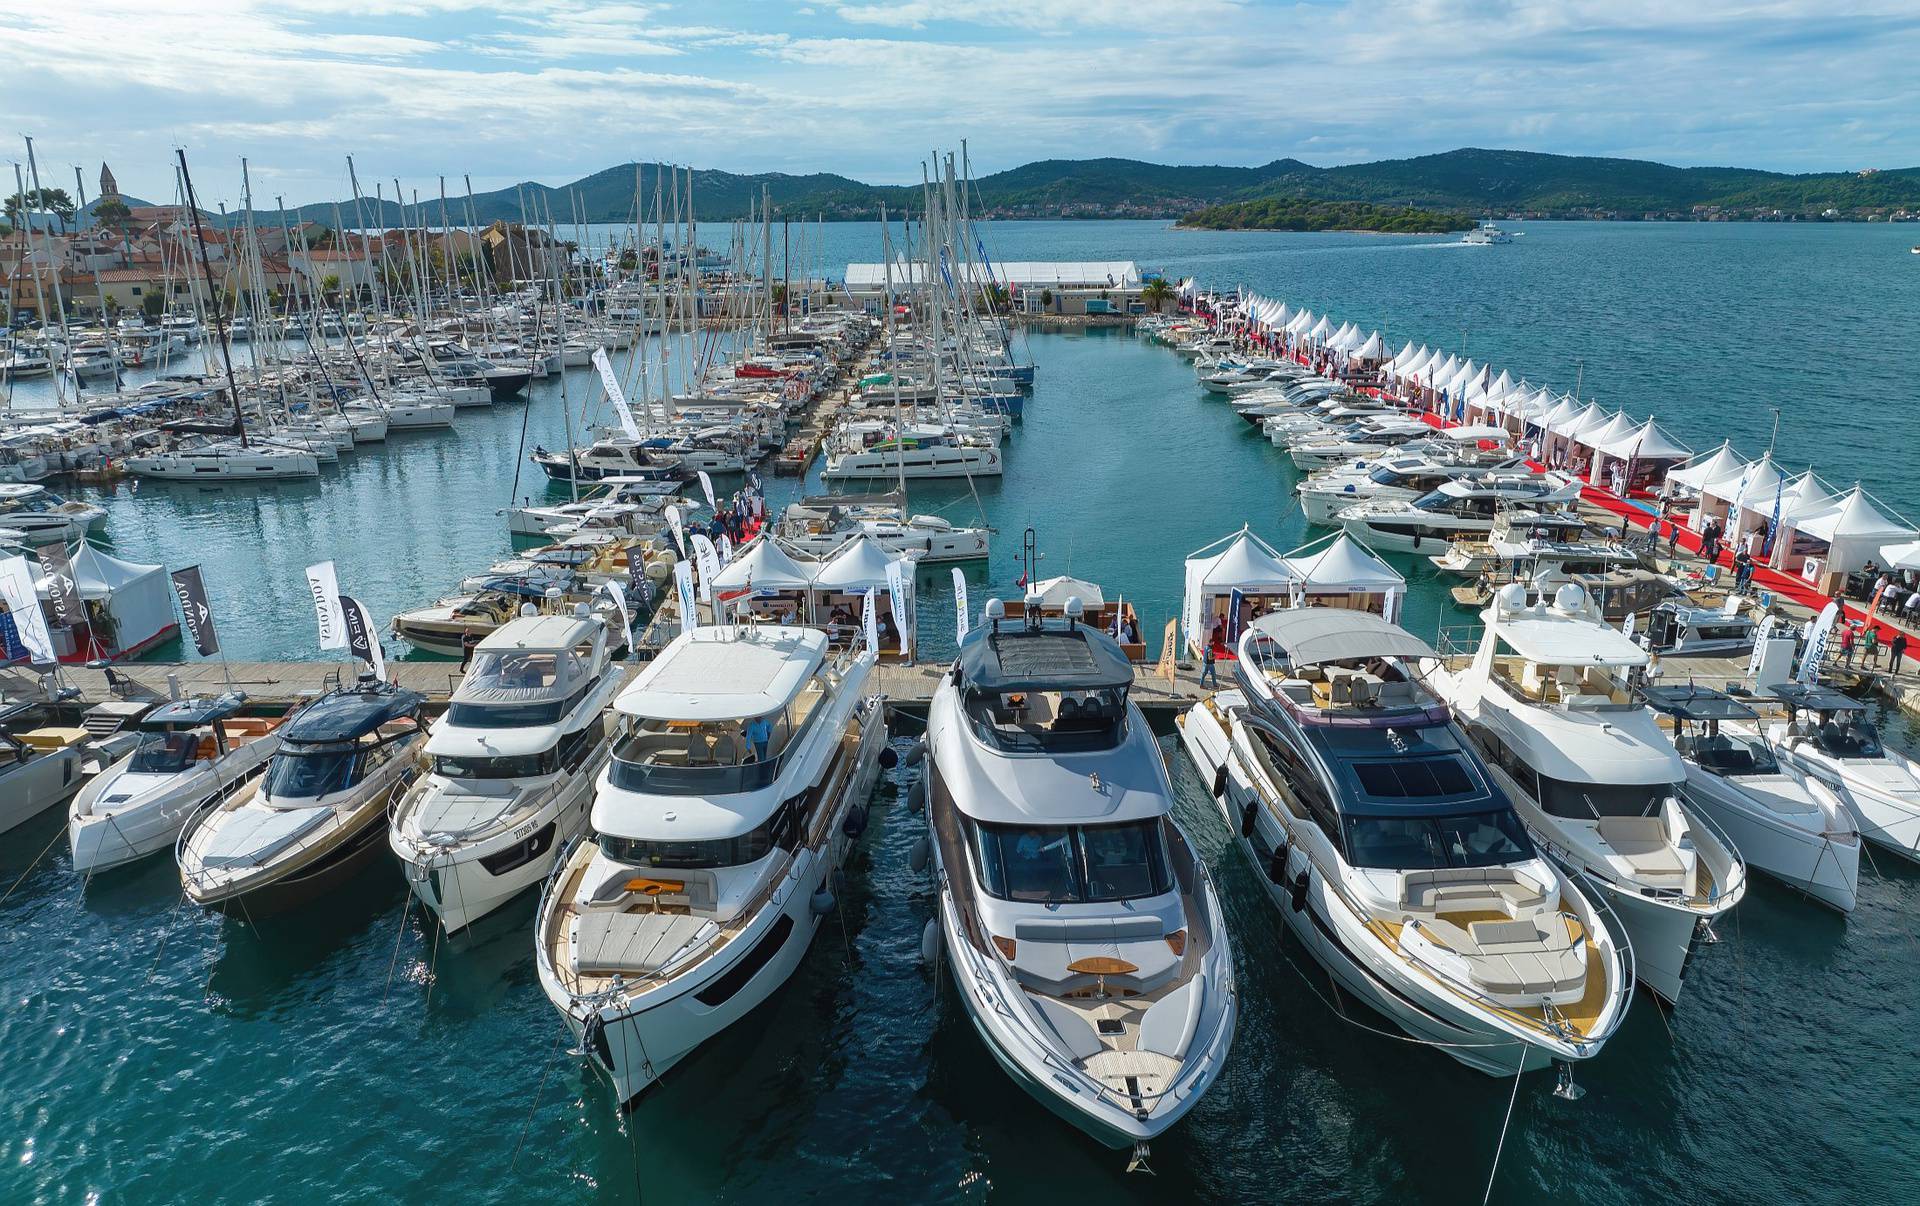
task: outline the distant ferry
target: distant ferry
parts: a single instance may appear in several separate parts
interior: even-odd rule
[[[1486,245],[1512,243],[1512,235],[1499,228],[1490,220],[1485,220],[1474,229],[1464,234],[1461,242],[1466,245]]]

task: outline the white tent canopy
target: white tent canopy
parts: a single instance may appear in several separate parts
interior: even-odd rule
[[[1092,609],[1104,606],[1105,601],[1102,589],[1094,583],[1063,575],[1041,581],[1029,588],[1029,594],[1039,594],[1043,608],[1062,608],[1070,597],[1078,598],[1085,608]]]
[[[1275,595],[1291,592],[1299,577],[1272,546],[1243,526],[1239,531],[1195,551],[1185,560],[1182,616],[1186,646],[1196,651],[1202,649],[1220,615],[1223,600],[1236,593]]]
[[[1390,621],[1396,620],[1406,588],[1405,578],[1352,536],[1342,532],[1324,543],[1317,551],[1308,552],[1309,546],[1288,555],[1284,560],[1300,580],[1302,594],[1306,596],[1347,596],[1352,604],[1363,606],[1371,600],[1350,598],[1354,596],[1378,596],[1381,616]]]
[[[176,628],[174,592],[163,566],[123,561],[84,542],[70,554],[75,591],[84,603],[96,603],[108,622],[93,626],[94,655],[117,657],[149,646]],[[50,598],[52,581],[48,575],[35,583],[42,599]],[[76,650],[87,637],[87,624],[73,631],[72,639]],[[54,632],[56,644],[62,643],[60,632]]]
[[[734,557],[716,576],[712,585],[717,589],[732,590],[747,588],[774,590],[806,590],[812,585],[815,573],[822,567],[818,562],[796,560],[769,537],[764,535],[757,538],[736,553]]]
[[[1881,551],[1881,556],[1885,565],[1890,568],[1920,570],[1920,540],[1884,545]]]
[[[872,588],[884,590],[888,585],[888,566],[894,562],[909,559],[889,554],[874,540],[863,535],[849,543],[816,571],[810,583],[812,589],[856,592]]]
[[[1598,445],[1599,451],[1618,458],[1643,460],[1681,459],[1691,455],[1691,451],[1667,435],[1651,418],[1644,423],[1619,437],[1601,440]]]
[[[1668,482],[1699,493],[1708,485],[1732,473],[1737,475],[1748,463],[1731,449],[1729,441],[1711,452],[1667,474]]]
[[[1378,360],[1385,355],[1385,344],[1377,330],[1357,349],[1351,353],[1353,358],[1362,361]]]

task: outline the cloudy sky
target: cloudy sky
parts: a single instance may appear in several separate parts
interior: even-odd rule
[[[875,182],[913,179],[928,148],[968,138],[981,173],[1044,157],[1129,156],[1166,162],[1260,164],[1286,155],[1325,165],[1477,145],[1806,171],[1920,165],[1920,5],[1913,0],[1388,0],[1273,4],[1256,0],[702,0],[633,4],[564,0],[75,0],[0,4],[0,62],[8,63],[0,125],[35,136],[43,181],[72,187],[72,164],[85,164],[89,194],[104,158],[127,193],[157,201],[172,195],[171,148],[185,145],[204,196],[238,198],[238,156],[250,156],[257,202],[329,200],[345,191],[348,153],[366,180],[400,177],[426,191],[435,175],[469,173],[479,190],[530,178],[558,184],[629,158],[747,171],[835,171]]]

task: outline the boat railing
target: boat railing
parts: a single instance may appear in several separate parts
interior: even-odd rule
[[[1442,625],[1437,631],[1434,646],[1443,664],[1453,664],[1458,661],[1469,660],[1477,653],[1484,636],[1484,628],[1477,624]]]

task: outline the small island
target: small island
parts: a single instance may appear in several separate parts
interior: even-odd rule
[[[1315,231],[1354,231],[1401,234],[1433,234],[1471,230],[1474,221],[1460,214],[1360,202],[1312,200],[1292,197],[1274,197],[1212,205],[1179,219],[1179,227],[1216,230]]]

